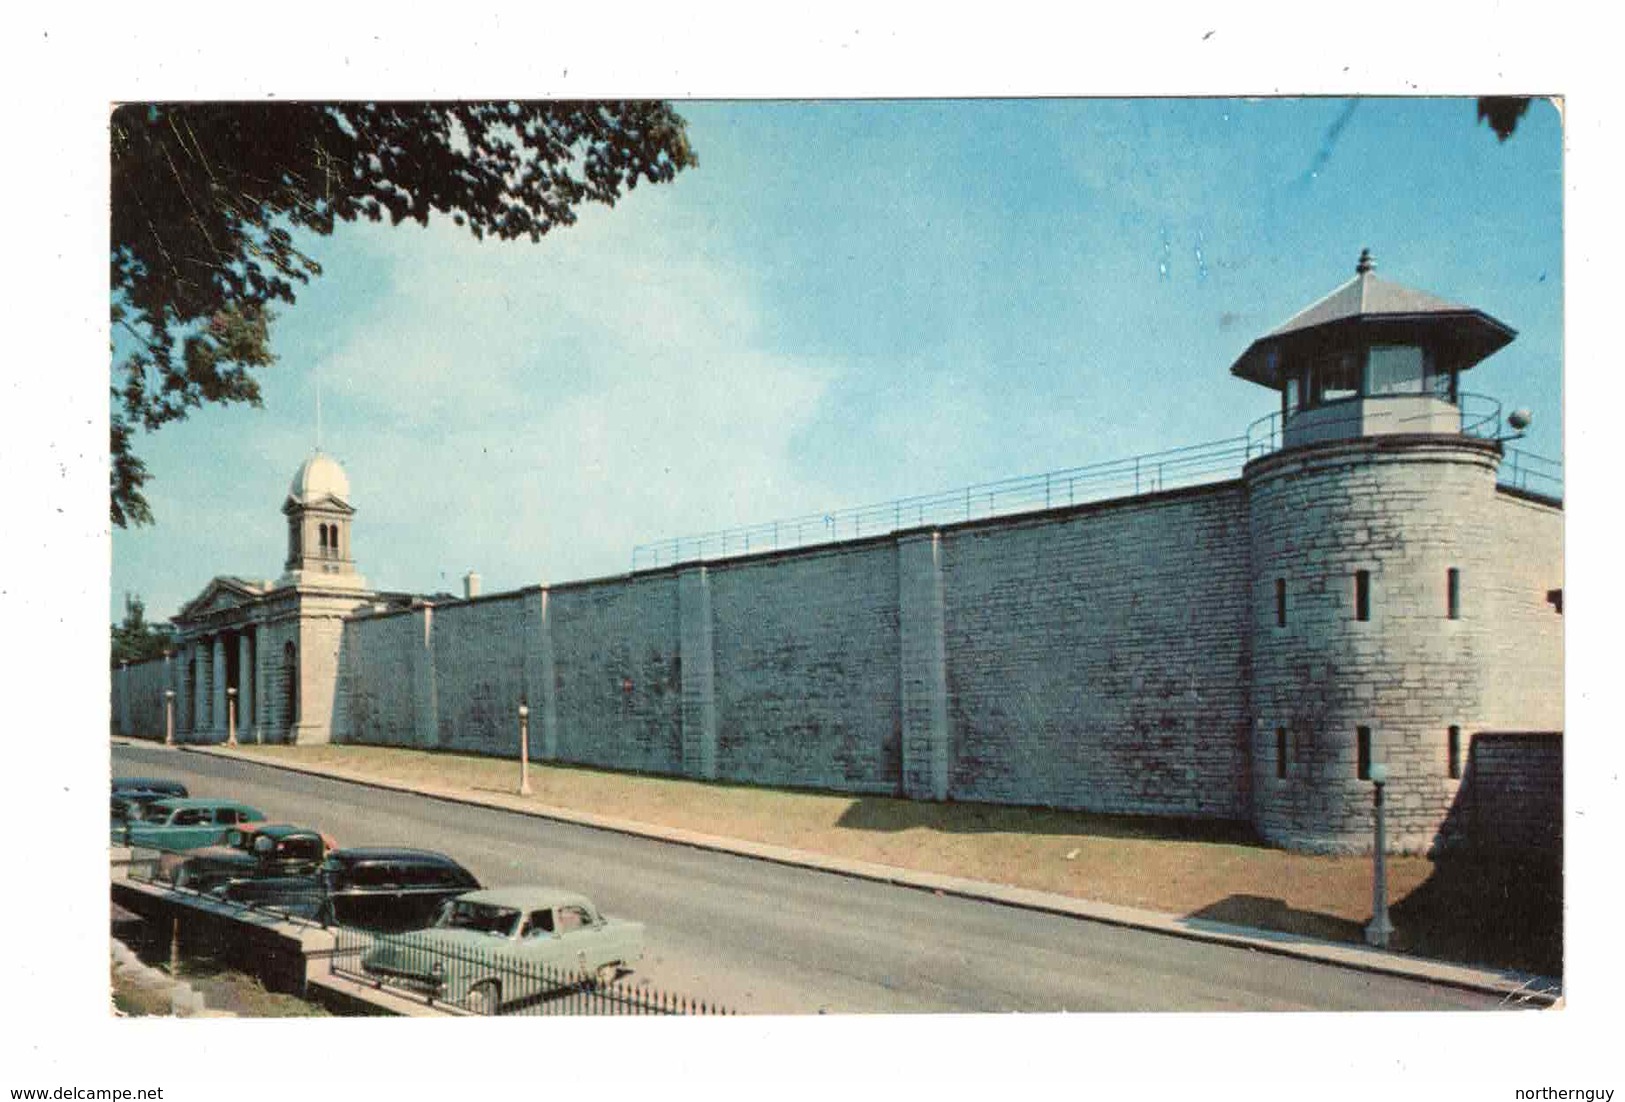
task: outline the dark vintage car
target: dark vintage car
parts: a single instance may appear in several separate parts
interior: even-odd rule
[[[210,891],[230,881],[261,878],[311,876],[318,870],[327,853],[338,847],[332,838],[314,829],[286,824],[247,823],[230,830],[221,844],[188,851],[162,854],[158,862],[157,878],[179,887],[199,891]]]
[[[481,886],[475,877],[452,858],[436,852],[394,847],[358,847],[331,851],[314,875],[241,880],[228,883],[216,894],[229,901],[283,910],[331,924],[382,932],[397,932],[425,928],[434,921],[444,901]]]
[[[139,777],[113,777],[111,783],[111,821],[116,825],[138,816],[135,812],[141,807],[161,799],[172,798],[183,798],[189,795],[188,789],[180,782],[161,778]]]

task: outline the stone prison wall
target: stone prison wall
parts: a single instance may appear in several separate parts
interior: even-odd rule
[[[517,756],[519,701],[530,707],[530,753],[539,760],[788,787],[1236,819],[1247,818],[1246,618],[1248,614],[1245,490],[1234,482],[1123,501],[497,595],[351,619],[344,629],[341,663],[349,714],[340,740]]]

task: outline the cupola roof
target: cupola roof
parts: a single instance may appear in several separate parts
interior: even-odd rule
[[[348,504],[350,489],[347,476],[338,462],[318,448],[301,465],[295,474],[289,488],[290,498],[297,503],[305,504],[331,497]]]

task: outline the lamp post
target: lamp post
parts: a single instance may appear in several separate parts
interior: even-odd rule
[[[518,793],[523,796],[530,796],[532,792],[528,777],[528,723],[529,709],[527,703],[521,702],[518,707],[520,746],[520,780]]]
[[[1367,945],[1387,949],[1393,930],[1388,911],[1385,853],[1386,847],[1384,793],[1387,777],[1386,765],[1372,763],[1369,774],[1374,787],[1374,850],[1373,917],[1364,932]]]
[[[236,734],[236,713],[237,691],[235,687],[228,687],[226,691],[228,710],[228,737],[226,745],[235,748],[238,744]]]
[[[165,719],[166,729],[164,745],[169,746],[175,746],[174,721],[174,705],[176,693],[171,689],[166,689],[163,694],[165,703]]]

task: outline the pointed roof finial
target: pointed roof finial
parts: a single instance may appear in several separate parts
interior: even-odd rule
[[[1376,268],[1376,264],[1372,256],[1369,248],[1363,248],[1358,261],[1356,269],[1357,274],[1362,275],[1366,274],[1372,271]]]

